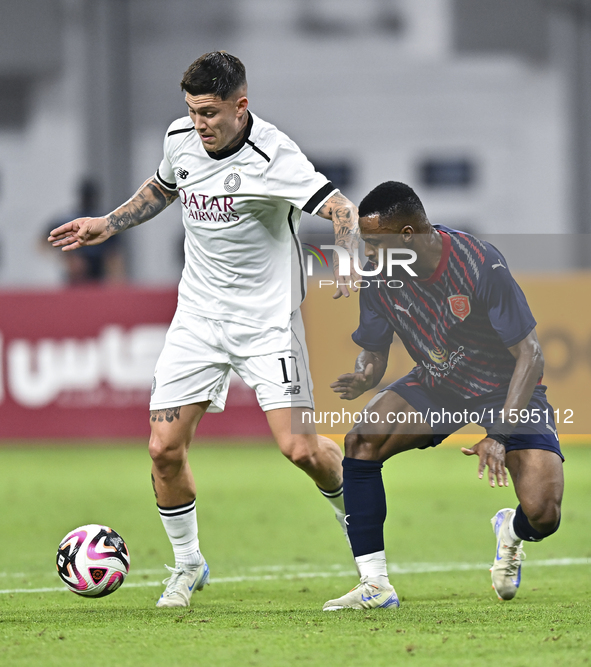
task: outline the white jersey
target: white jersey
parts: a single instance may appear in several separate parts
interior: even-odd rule
[[[329,197],[337,191],[327,179],[316,171],[294,142],[276,128],[250,113],[245,138],[234,149],[213,153],[206,152],[189,116],[176,120],[170,126],[164,142],[164,157],[156,174],[156,180],[166,189],[179,193],[185,230],[185,265],[179,287],[178,308],[207,318],[242,323],[262,329],[289,327],[290,313],[298,308],[305,295],[305,277],[302,251],[297,235],[302,210],[314,214]],[[296,270],[292,279],[292,265]]]

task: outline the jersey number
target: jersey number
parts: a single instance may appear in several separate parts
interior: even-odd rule
[[[283,376],[283,384],[289,384],[292,382],[288,376],[287,366],[285,356],[277,359],[280,362]],[[294,359],[294,364],[296,376],[296,382],[299,382],[300,380],[299,374],[297,366],[297,361],[295,356],[289,356],[288,359]]]

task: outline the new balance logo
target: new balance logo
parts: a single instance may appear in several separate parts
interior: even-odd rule
[[[299,385],[295,385],[291,386],[291,385],[285,389],[284,394],[285,395],[298,395],[300,394],[301,386]]]
[[[499,260],[497,264],[493,264],[492,267],[493,270],[497,268],[504,268],[506,269],[507,267],[503,265],[499,258]]]
[[[182,168],[178,168],[180,169],[177,169],[176,174],[178,177],[184,180],[185,179],[188,177],[189,173],[188,171]]]

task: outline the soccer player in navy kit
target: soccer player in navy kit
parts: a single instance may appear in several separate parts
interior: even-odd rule
[[[396,267],[389,277],[384,269],[360,293],[360,324],[352,339],[362,347],[353,373],[341,375],[331,387],[345,399],[351,400],[378,384],[386,369],[389,347],[396,332],[416,364],[412,371],[376,395],[365,408],[378,417],[355,425],[345,438],[344,489],[348,533],[362,582],[345,596],[326,602],[323,609],[399,607],[398,596],[388,580],[383,534],[387,505],[380,471],[385,460],[404,451],[434,446],[467,423],[475,421],[486,429],[486,437],[462,453],[479,457],[478,475],[482,478],[487,467],[490,487],[509,485],[505,465],[509,469],[519,503],[516,509],[501,509],[491,521],[498,542],[492,571],[492,584],[500,600],[514,598],[520,583],[523,540],[537,542],[558,530],[563,489],[562,457],[553,417],[542,383],[543,358],[535,331],[536,324],[523,293],[507,269],[507,262],[494,246],[463,232],[430,224],[418,195],[408,186],[397,182],[385,182],[368,194],[359,206],[360,228],[370,263],[365,270],[376,269],[388,247],[416,252],[410,275],[403,267]]]

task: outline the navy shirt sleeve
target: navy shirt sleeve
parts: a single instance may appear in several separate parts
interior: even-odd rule
[[[509,271],[507,263],[502,254],[491,244],[487,243],[487,253],[475,291],[475,296],[485,304],[491,324],[507,348],[511,347],[525,338],[535,327],[536,323],[523,292]]]
[[[369,351],[381,351],[389,348],[392,342],[394,330],[392,326],[384,316],[380,314],[379,301],[374,293],[378,289],[372,284],[369,288],[360,288],[359,306],[360,304],[360,321],[359,326],[352,336],[353,341],[361,347]]]

